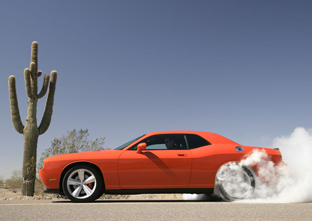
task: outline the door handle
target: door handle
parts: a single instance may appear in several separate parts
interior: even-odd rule
[[[181,156],[187,156],[187,154],[186,154],[181,153],[177,155],[179,156],[183,157]]]

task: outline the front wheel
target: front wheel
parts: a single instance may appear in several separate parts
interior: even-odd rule
[[[71,201],[76,202],[90,202],[96,200],[102,193],[103,182],[100,174],[97,170],[90,166],[86,165],[77,165],[69,170],[65,175],[62,184],[63,190],[65,194]]]
[[[252,168],[247,167],[237,163],[229,163],[222,166],[219,170],[216,177],[216,187],[220,197],[227,201],[231,201],[245,199],[251,197],[254,190],[256,184],[255,180],[256,176]]]

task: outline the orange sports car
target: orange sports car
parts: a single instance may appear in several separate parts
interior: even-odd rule
[[[275,164],[282,162],[281,152],[277,149],[273,149],[245,146],[239,144],[215,133],[188,131],[166,131],[149,133],[134,139],[113,150],[92,151],[54,156],[44,160],[44,167],[38,172],[46,188],[45,192],[65,194],[73,202],[88,202],[96,200],[104,193],[109,194],[132,194],[155,193],[200,193],[210,195],[214,194],[226,200],[243,199],[248,192],[252,191],[256,185],[257,168],[240,165],[239,163],[244,157],[255,149],[264,150]],[[230,176],[239,176],[244,185],[233,185],[240,190],[233,193],[231,186],[218,179],[216,174],[224,168],[228,168]],[[231,172],[230,164],[238,164],[239,172],[235,171]]]

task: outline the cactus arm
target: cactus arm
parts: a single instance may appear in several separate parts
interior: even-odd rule
[[[38,68],[37,64],[38,66],[38,43],[37,41],[33,41],[31,47],[31,63],[33,62],[35,63],[34,70],[35,72],[33,73],[37,73]]]
[[[29,97],[31,97],[31,84],[30,75],[30,71],[27,67],[24,71],[24,75],[26,90],[28,98]]]
[[[35,80],[37,77],[37,73],[35,69],[36,65],[34,62],[31,62],[30,65],[30,71],[32,79],[33,80]]]
[[[15,78],[12,74],[9,78],[8,82],[9,88],[9,96],[11,112],[11,116],[14,127],[16,130],[18,132],[22,134],[23,134],[24,125],[22,123],[20,116],[18,104],[16,91]]]
[[[31,86],[31,96],[28,98],[33,99],[37,99],[37,93],[38,89],[37,82],[38,81],[37,78],[38,78],[37,75],[37,71],[35,70],[36,66],[37,65],[33,62],[31,62],[30,64],[30,68],[31,82],[30,80]]]
[[[41,91],[38,95],[38,99],[41,98],[46,94],[49,83],[50,78],[49,74],[46,74],[44,77],[43,87],[42,87]]]
[[[42,120],[38,129],[39,131],[39,135],[43,134],[48,128],[50,124],[53,111],[54,96],[55,92],[57,77],[57,72],[52,70],[51,75],[49,90],[47,98],[46,103],[44,114]]]

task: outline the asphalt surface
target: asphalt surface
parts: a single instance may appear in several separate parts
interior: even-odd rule
[[[0,220],[71,220],[134,220],[138,221],[143,220],[215,220],[273,220],[312,220],[312,203],[239,203],[217,202],[190,201],[178,200],[101,200],[91,203],[71,203],[70,201],[22,200],[14,200],[10,201],[2,200],[0,203]]]

